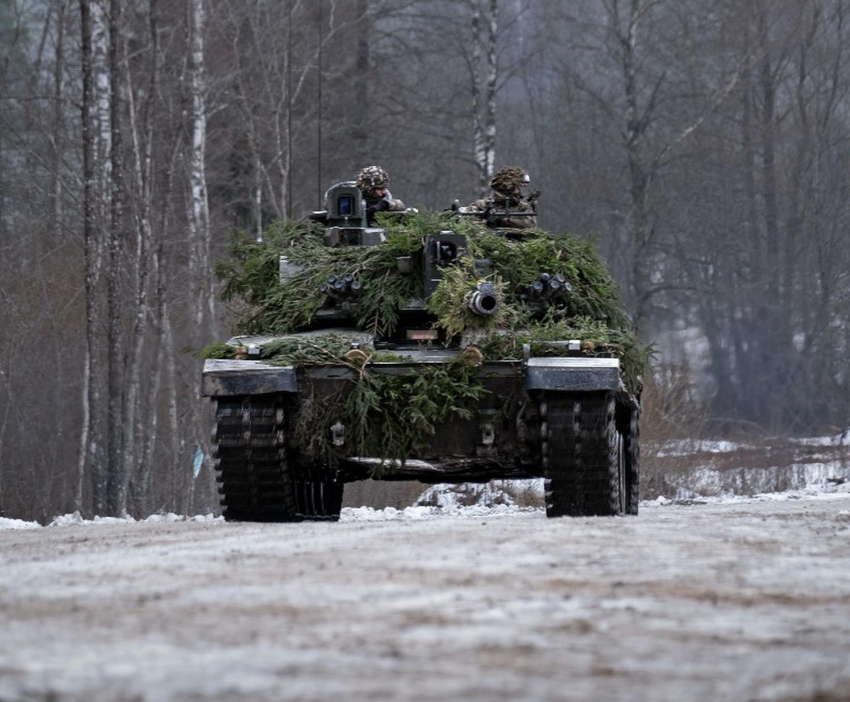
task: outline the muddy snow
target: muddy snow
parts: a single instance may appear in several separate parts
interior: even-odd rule
[[[850,492],[682,504],[645,503],[638,518],[547,520],[541,511],[512,507],[346,511],[340,524],[234,525],[210,518],[86,523],[71,515],[46,528],[24,522],[0,524],[0,701],[299,700],[506,700],[801,701],[836,702],[850,699]]]

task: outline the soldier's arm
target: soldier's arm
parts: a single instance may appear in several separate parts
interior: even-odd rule
[[[464,208],[460,208],[461,213],[482,213],[487,211],[492,207],[492,203],[484,199],[479,199]]]
[[[536,216],[519,217],[515,216],[511,217],[502,218],[500,226],[501,226],[513,229],[531,229],[537,226]]]

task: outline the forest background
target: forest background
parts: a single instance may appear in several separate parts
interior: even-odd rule
[[[845,0],[141,0],[0,0],[0,515],[43,520],[77,508],[87,514],[209,511],[216,503],[208,446],[208,403],[199,398],[200,362],[186,351],[228,336],[227,311],[216,301],[212,262],[225,255],[234,228],[259,236],[273,218],[302,216],[320,206],[324,188],[375,162],[389,169],[393,194],[412,206],[440,209],[481,196],[495,167],[521,164],[542,192],[540,226],[595,238],[642,333],[658,350],[648,388],[644,435],[657,438],[696,433],[786,436],[839,431],[850,424],[850,278],[850,69],[850,23]]]

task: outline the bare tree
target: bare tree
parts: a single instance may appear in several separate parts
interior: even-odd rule
[[[486,76],[482,76],[481,57],[482,52],[481,21],[481,0],[470,0],[472,36],[472,58],[471,62],[472,82],[471,96],[472,104],[474,149],[479,181],[479,194],[483,196],[489,191],[489,183],[494,170],[496,135],[496,86],[498,75],[497,34],[498,24],[498,0],[489,0],[489,10],[486,16],[487,32],[485,47],[486,55]]]
[[[189,149],[189,184],[190,190],[189,217],[190,237],[194,254],[191,264],[195,266],[195,275],[190,277],[193,285],[197,284],[197,301],[195,309],[195,319],[199,331],[209,333],[213,328],[215,313],[213,290],[212,286],[209,209],[206,176],[206,142],[207,138],[206,83],[204,55],[204,36],[206,25],[205,0],[191,0],[187,5],[187,30],[189,34],[189,84],[191,108],[191,141]]]
[[[131,200],[135,232],[135,290],[132,310],[134,319],[130,335],[124,413],[124,431],[122,439],[124,475],[118,499],[118,511],[126,513],[129,486],[137,464],[137,436],[140,432],[141,403],[141,377],[145,336],[150,312],[148,289],[150,249],[153,244],[152,217],[153,192],[152,183],[152,154],[154,135],[153,121],[151,117],[159,73],[159,43],[156,0],[151,0],[148,9],[151,53],[149,74],[146,93],[147,97],[140,116],[137,111],[136,96],[128,60],[126,42],[123,46],[122,62],[129,112],[129,133],[131,137],[133,178],[135,197]]]
[[[121,31],[122,9],[120,0],[110,0],[109,27],[110,123],[111,127],[110,170],[110,222],[107,240],[107,358],[108,364],[107,463],[107,513],[114,515],[120,514],[121,487],[126,467],[123,462],[123,419],[124,361],[121,286],[122,268],[121,261],[124,233],[124,178],[122,156],[123,141],[121,120],[122,110]]]
[[[102,242],[101,191],[96,171],[97,164],[103,162],[98,158],[97,137],[95,77],[96,73],[93,43],[92,0],[80,0],[82,47],[82,86],[83,90],[82,135],[84,192],[83,197],[84,214],[86,325],[86,351],[83,375],[83,416],[78,477],[74,501],[78,508],[83,509],[83,479],[87,463],[92,477],[92,496],[95,512],[106,507],[106,479],[100,419],[101,399],[98,378],[100,367],[100,320],[97,283],[100,275]]]

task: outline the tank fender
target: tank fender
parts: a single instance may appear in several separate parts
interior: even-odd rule
[[[210,397],[220,397],[297,391],[296,373],[294,368],[277,366],[254,360],[208,359],[205,363],[203,372],[201,394]]]
[[[600,391],[605,390],[616,391],[620,389],[620,363],[618,358],[546,357],[531,357],[526,362],[526,390],[578,391]]]

